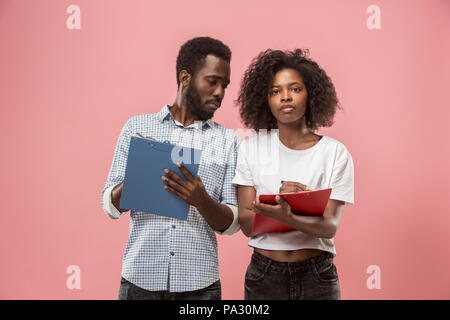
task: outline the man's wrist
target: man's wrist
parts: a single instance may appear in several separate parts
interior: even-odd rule
[[[115,208],[121,212],[128,211],[127,209],[120,208],[120,201],[123,188],[123,182],[114,187],[111,191],[111,201]]]
[[[214,208],[215,205],[218,204],[217,202],[208,195],[206,195],[206,196],[202,202],[196,207],[197,209],[200,213],[207,212]]]

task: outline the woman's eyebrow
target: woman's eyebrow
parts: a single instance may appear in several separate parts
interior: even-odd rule
[[[301,85],[301,83],[297,82],[293,82],[288,84],[290,86],[296,84]],[[281,85],[277,85],[276,84],[272,85],[272,87],[281,87]]]

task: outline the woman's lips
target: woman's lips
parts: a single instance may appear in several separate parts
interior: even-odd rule
[[[281,112],[285,112],[287,113],[293,111],[295,109],[294,106],[289,105],[287,106],[282,106],[280,110]]]

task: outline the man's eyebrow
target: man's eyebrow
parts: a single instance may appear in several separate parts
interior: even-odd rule
[[[205,77],[220,79],[218,80],[222,80],[225,81],[228,85],[230,82],[231,81],[220,76],[214,75],[208,75]]]

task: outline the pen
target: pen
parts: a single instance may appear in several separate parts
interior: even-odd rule
[[[151,140],[156,141],[156,140],[151,137],[145,137],[141,134],[137,132],[136,133],[137,135],[142,138]]]

